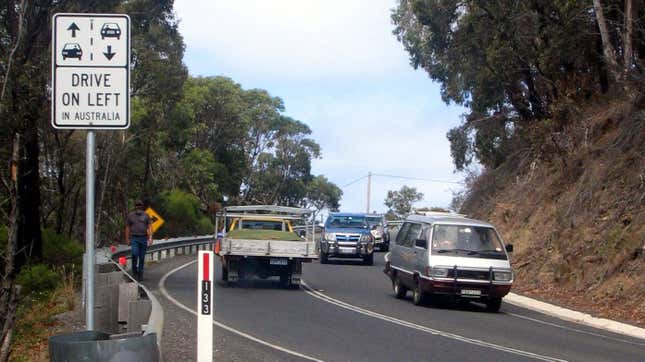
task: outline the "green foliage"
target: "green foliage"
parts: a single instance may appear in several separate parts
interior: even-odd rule
[[[425,70],[433,80],[439,82],[443,100],[463,105],[471,109],[462,125],[447,133],[456,170],[463,170],[475,156],[486,167],[497,168],[511,151],[508,141],[528,127],[528,123],[561,116],[556,104],[575,104],[607,89],[607,67],[603,60],[602,47],[592,1],[556,1],[544,0],[526,1],[504,0],[482,1],[440,0],[399,0],[398,5],[392,12],[395,35],[409,53],[411,66]],[[624,5],[619,1],[603,1],[614,47],[620,51],[624,36],[624,17],[620,11]],[[645,48],[638,46],[633,50],[640,55],[633,57],[634,64],[624,64],[625,69],[638,72]],[[637,44],[645,40],[645,34],[640,23],[636,20],[633,43]]]
[[[54,266],[73,265],[76,270],[82,270],[82,265],[84,249],[78,242],[69,238],[65,235],[59,234],[50,229],[45,229],[42,231],[43,247],[43,261],[50,266]]]
[[[202,212],[200,208],[200,200],[194,195],[178,189],[162,193],[159,202],[159,213],[164,216],[165,223],[158,232],[158,236],[162,237],[169,236],[178,236],[202,234],[212,233],[214,228],[212,224]]]
[[[422,192],[418,192],[416,188],[403,185],[399,191],[388,191],[387,196],[384,202],[387,207],[389,208],[388,213],[394,213],[400,218],[405,216],[412,211],[412,205],[416,202],[421,201],[424,196]]]
[[[22,268],[16,280],[17,283],[23,287],[21,292],[25,295],[45,295],[56,288],[60,280],[60,276],[46,265],[42,264],[37,264],[33,265],[27,265]]]
[[[323,175],[319,175],[312,178],[306,185],[306,207],[310,208],[314,208],[317,213],[325,209],[327,209],[332,212],[339,210],[340,202],[343,192],[338,186],[331,182]]]

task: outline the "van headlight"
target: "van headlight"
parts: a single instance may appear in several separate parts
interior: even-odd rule
[[[369,234],[362,234],[360,238],[360,242],[366,243],[370,241],[371,239]]]
[[[431,275],[429,276],[433,277],[444,278],[448,276],[449,270],[448,268],[432,268],[431,271]]]
[[[324,239],[328,241],[335,241],[336,239],[336,235],[333,233],[325,233],[324,235]]]
[[[510,281],[512,278],[512,272],[508,271],[494,271],[494,280],[499,281]]]

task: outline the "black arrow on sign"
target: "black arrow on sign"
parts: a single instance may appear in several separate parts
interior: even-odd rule
[[[108,60],[111,60],[116,53],[114,53],[112,52],[112,48],[109,44],[107,47],[107,52],[105,52],[103,53]]]
[[[80,29],[74,22],[66,29],[69,30],[72,32],[72,37],[75,38],[76,36],[76,31],[80,31]]]

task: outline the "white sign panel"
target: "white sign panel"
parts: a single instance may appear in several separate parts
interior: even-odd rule
[[[52,25],[52,125],[56,128],[83,129],[127,129],[130,123],[129,114],[130,103],[129,94],[130,24],[129,16],[122,14],[54,14]]]
[[[198,280],[197,311],[198,315],[197,320],[197,362],[212,362],[213,342],[213,299],[214,253],[211,251],[198,251]]]

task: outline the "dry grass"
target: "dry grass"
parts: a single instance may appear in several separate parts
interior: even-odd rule
[[[517,271],[515,290],[549,301],[605,317],[623,320],[645,327],[645,257],[636,255],[635,250],[643,246],[645,233],[645,113],[637,110],[645,107],[643,103],[636,107],[625,102],[613,101],[594,106],[580,119],[567,125],[557,138],[552,138],[557,145],[511,158],[498,169],[486,172],[475,182],[463,210],[477,217],[487,219],[497,225],[506,241],[515,244],[515,253],[512,258]]]
[[[57,270],[62,280],[56,289],[50,293],[36,298],[25,298],[19,307],[18,316],[13,338],[10,361],[48,361],[48,337],[60,333],[60,322],[56,319],[57,315],[74,310],[77,306],[76,273],[63,267]]]

